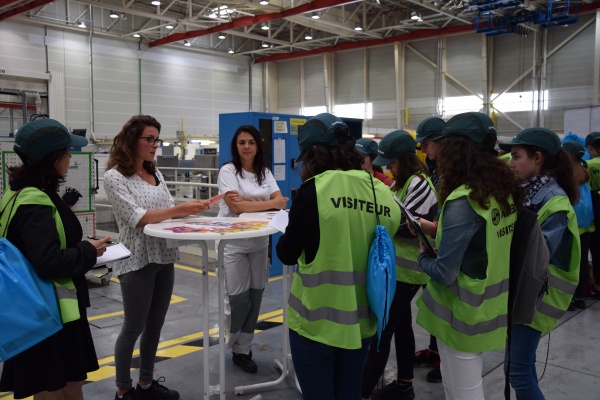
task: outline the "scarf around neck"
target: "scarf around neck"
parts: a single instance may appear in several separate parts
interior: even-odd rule
[[[550,175],[546,173],[534,177],[526,181],[521,184],[524,189],[525,193],[524,201],[523,202],[525,207],[530,207],[533,198],[541,188],[547,184],[552,179]]]

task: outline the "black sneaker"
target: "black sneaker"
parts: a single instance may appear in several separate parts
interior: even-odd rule
[[[575,311],[576,309],[575,302],[572,300],[569,305],[567,311]]]
[[[404,389],[399,386],[396,379],[389,384],[380,389],[375,389],[372,393],[370,397],[373,400],[413,400],[415,396],[414,390],[412,385]]]
[[[586,309],[586,304],[585,300],[581,299],[577,299],[579,300],[574,300],[574,304],[577,309]]]
[[[126,392],[124,393],[122,397],[119,397],[118,394],[115,394],[115,400],[139,400],[139,398],[137,394],[136,389],[132,388],[131,388]]]
[[[257,367],[256,363],[252,360],[250,355],[243,354],[239,353],[233,353],[233,363],[241,368],[244,372],[251,373],[257,373]]]
[[[440,360],[439,354],[434,352],[428,348],[427,349],[421,350],[415,353],[414,362],[413,367],[434,367],[435,363]]]
[[[441,383],[442,381],[442,377],[440,365],[440,362],[437,362],[433,369],[428,372],[427,377],[427,381],[433,383]]]
[[[177,400],[181,397],[177,391],[169,389],[160,384],[165,381],[165,377],[161,377],[157,380],[153,380],[150,387],[147,389],[142,389],[139,383],[136,388],[137,395],[136,399],[143,400]]]

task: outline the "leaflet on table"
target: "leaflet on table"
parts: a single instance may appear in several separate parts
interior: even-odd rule
[[[428,254],[433,257],[437,257],[437,254],[428,239],[426,235],[423,231],[419,222],[415,218],[412,214],[405,206],[401,200],[393,193],[394,200],[400,205],[402,216],[404,216],[407,222],[416,234],[419,241],[425,245]]]
[[[284,233],[289,221],[289,215],[288,211],[284,210],[279,210],[275,215],[270,221],[268,225],[274,228],[283,233]]]
[[[219,233],[223,234],[232,233],[237,233],[247,231],[253,231],[262,229],[266,227],[268,223],[267,221],[261,221],[245,219],[240,219],[237,221],[231,222],[207,220],[197,221],[192,220],[187,222],[183,222],[182,225],[173,227],[166,227],[165,230],[169,230],[175,233]]]
[[[120,243],[115,244],[107,247],[105,253],[101,257],[97,257],[97,260],[95,266],[102,265],[125,259],[130,257],[131,253],[124,245]]]

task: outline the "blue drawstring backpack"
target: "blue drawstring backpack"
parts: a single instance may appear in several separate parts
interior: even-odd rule
[[[31,264],[14,245],[5,238],[0,238],[0,304],[4,305],[0,309],[0,361],[4,361],[24,351],[59,331],[62,327],[61,319],[53,283],[49,280],[41,279]],[[5,233],[7,227],[1,227]]]
[[[587,228],[591,226],[594,222],[594,214],[591,191],[589,185],[586,181],[584,184],[579,185],[580,193],[580,198],[578,203],[572,206],[575,211],[579,228]]]
[[[380,225],[379,217],[376,211],[377,225],[374,232],[374,239],[371,245],[368,258],[367,277],[366,281],[367,295],[370,308],[377,318],[377,351],[379,351],[379,343],[381,335],[389,320],[389,313],[395,293],[396,285],[395,248],[385,226]],[[375,210],[377,210],[377,203],[372,175],[371,180],[374,198]]]

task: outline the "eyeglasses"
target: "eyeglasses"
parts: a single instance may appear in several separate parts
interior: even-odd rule
[[[156,138],[152,136],[148,136],[146,137],[138,137],[138,139],[145,139],[150,146],[154,146],[157,142],[159,146],[162,146],[164,140]]]

